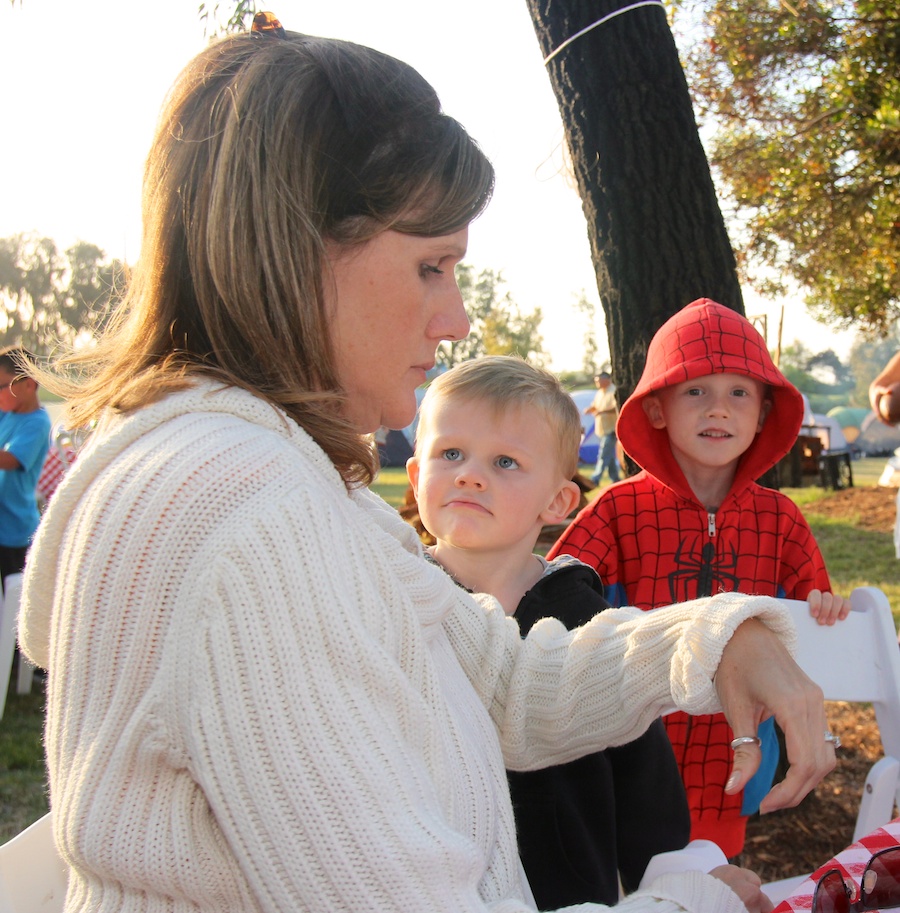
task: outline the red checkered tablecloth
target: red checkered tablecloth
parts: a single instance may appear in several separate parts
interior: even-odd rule
[[[772,913],[807,913],[811,910],[814,890],[820,876],[833,867],[839,869],[846,880],[854,885],[858,896],[859,884],[866,865],[874,852],[894,846],[900,845],[900,817],[864,837],[821,866],[807,879],[800,884],[792,895],[777,905]]]
[[[36,485],[36,492],[40,500],[46,504],[54,493],[65,473],[76,457],[73,449],[60,447],[54,441],[50,447]]]

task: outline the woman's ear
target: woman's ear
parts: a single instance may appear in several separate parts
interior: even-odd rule
[[[408,478],[413,490],[414,495],[418,499],[419,464],[416,456],[414,455],[407,460],[406,467]]]
[[[564,522],[579,503],[582,491],[574,481],[566,481],[561,485],[548,506],[540,515],[541,521],[545,524],[556,524]]]
[[[666,428],[666,422],[660,401],[658,396],[654,394],[648,394],[641,402],[642,407],[652,427],[659,430]]]

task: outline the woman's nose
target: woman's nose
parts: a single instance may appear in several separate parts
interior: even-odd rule
[[[430,324],[430,330],[432,337],[443,340],[457,340],[465,338],[469,334],[470,324],[458,286],[455,280],[442,297],[437,311]]]

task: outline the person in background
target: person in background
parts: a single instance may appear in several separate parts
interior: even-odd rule
[[[900,350],[888,362],[882,371],[871,383],[869,389],[869,396],[871,407],[880,421],[886,424],[891,424],[882,415],[879,405],[879,401],[882,396],[889,393],[893,384],[900,383]],[[894,532],[895,555],[900,559],[900,490],[898,490],[897,501],[897,508]]]
[[[582,510],[549,552],[550,557],[569,554],[595,567],[606,586],[607,597],[614,605],[634,605],[646,610],[719,592],[748,592],[808,600],[812,611],[824,625],[846,617],[850,602],[832,594],[823,558],[802,513],[788,497],[754,482],[789,451],[799,431],[803,410],[802,396],[775,366],[758,331],[741,314],[708,299],[697,299],[669,319],[651,339],[642,378],[622,408],[616,429],[626,451],[644,470],[607,490]],[[691,838],[714,840],[731,859],[742,851],[747,819],[770,787],[779,755],[773,720],[750,735],[763,740],[763,768],[743,794],[727,789],[734,733],[722,714],[695,716],[676,712],[664,717],[687,790],[692,819]]]
[[[167,97],[144,173],[142,253],[123,303],[101,338],[41,378],[68,401],[68,428],[99,422],[43,517],[26,569],[19,634],[22,650],[47,673],[46,744],[55,843],[68,868],[67,909],[102,913],[348,911],[375,913],[521,913],[535,910],[518,854],[506,770],[549,766],[627,739],[670,706],[702,713],[724,709],[739,732],[754,732],[761,716],[776,712],[785,725],[792,766],[764,803],[767,810],[794,805],[835,765],[834,749],[824,739],[823,695],[791,659],[792,626],[775,600],[727,594],[655,612],[605,611],[572,633],[551,619],[524,639],[494,598],[469,596],[425,560],[415,531],[369,488],[378,467],[373,432],[407,427],[441,341],[466,336],[469,326],[453,269],[467,253],[468,227],[492,195],[493,167],[458,122],[443,113],[433,88],[410,66],[368,47],[284,30],[271,14],[259,13],[252,31],[212,43],[186,66]],[[624,912],[766,910],[757,879],[726,865],[713,872],[665,876],[625,900]],[[759,762],[750,745],[735,755],[733,789],[740,789]]]
[[[415,454],[406,464],[423,525],[437,542],[424,553],[467,590],[493,594],[516,620],[524,637],[541,618],[557,618],[571,630],[608,607],[597,572],[567,555],[550,562],[533,553],[543,525],[562,523],[579,502],[581,490],[572,480],[576,469],[582,427],[576,405],[553,375],[514,357],[486,357],[460,364],[433,380],[419,409]],[[508,772],[520,854],[539,909],[550,909],[588,902],[613,904],[619,899],[619,875],[626,893],[637,889],[651,856],[683,848],[689,841],[690,821],[683,785],[662,721],[654,720],[647,731],[629,743],[539,771]]]
[[[612,383],[610,374],[604,370],[594,376],[594,381],[597,391],[591,404],[584,409],[584,414],[593,414],[595,423],[595,432],[599,442],[598,456],[594,472],[591,476],[592,481],[599,484],[604,472],[608,472],[610,481],[615,484],[619,479],[619,469],[616,450],[616,422],[618,414],[618,407],[615,394],[616,388]]]
[[[34,363],[31,354],[20,346],[8,346],[0,350],[0,579],[22,571],[25,565],[26,555],[40,519],[36,494],[37,482],[49,449],[51,421],[38,396],[38,384],[28,368]]]

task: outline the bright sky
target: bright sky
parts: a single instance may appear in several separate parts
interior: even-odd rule
[[[135,261],[140,247],[139,203],[142,167],[163,97],[182,66],[206,43],[195,0],[22,0],[14,7],[0,0],[0,73],[4,134],[0,149],[0,173],[5,178],[0,208],[0,238],[26,230],[53,238],[62,250],[78,239],[98,244],[111,256]],[[422,0],[273,0],[273,10],[287,29],[348,39],[375,47],[413,64],[435,87],[447,112],[462,122],[490,157],[497,171],[497,191],[487,213],[471,227],[468,263],[502,272],[512,296],[526,313],[539,306],[544,313],[543,335],[555,370],[579,368],[586,321],[572,306],[582,290],[596,303],[598,298],[580,200],[563,166],[563,128],[524,0],[456,0],[451,4]],[[785,300],[784,344],[800,338],[814,351],[832,346],[842,355],[850,340],[810,320],[799,300]],[[781,302],[765,303],[745,292],[747,314],[769,313],[769,346],[774,347]],[[607,351],[605,327],[597,326],[601,360]]]

